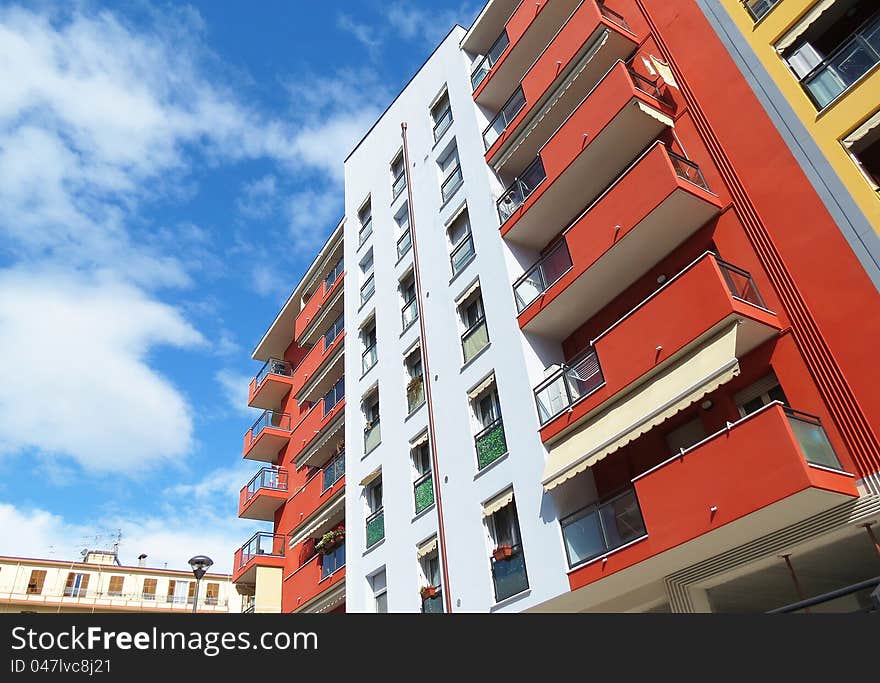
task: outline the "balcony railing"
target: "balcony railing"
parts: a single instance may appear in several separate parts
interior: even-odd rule
[[[239,569],[243,568],[253,559],[259,557],[284,557],[285,547],[285,536],[274,534],[267,532],[257,532],[251,539],[242,546],[240,558]]]
[[[456,245],[450,255],[450,259],[453,276],[459,273],[475,255],[475,251],[472,234],[469,234]]]
[[[412,234],[410,229],[407,229],[398,240],[397,245],[397,258],[399,262],[410,250],[412,246]]]
[[[667,150],[669,156],[677,175],[681,178],[708,191],[708,186],[701,170],[697,164],[671,151]]]
[[[275,429],[288,432],[292,430],[291,415],[270,410],[265,410],[252,426],[249,431],[249,445],[253,443],[265,429]]]
[[[432,597],[424,598],[422,600],[422,613],[429,614],[440,614],[444,613],[444,610],[442,596],[442,590],[438,587],[435,593]]]
[[[478,468],[480,471],[497,460],[508,452],[508,450],[502,417],[499,417],[481,431],[475,437],[475,445],[477,454]]]
[[[500,602],[508,598],[518,594],[528,589],[529,585],[522,545],[515,545],[511,547],[513,551],[509,558],[497,560],[493,557],[491,561],[493,582],[496,602]]]
[[[373,232],[373,225],[372,218],[369,218],[366,223],[362,225],[359,231],[359,246],[363,245]]]
[[[509,38],[506,29],[505,29],[490,48],[487,53],[481,60],[473,71],[471,76],[472,88],[476,90],[488,74],[509,45]]]
[[[645,526],[634,489],[630,489],[605,502],[591,505],[576,512],[560,521],[569,567],[573,567],[607,553],[645,535]]]
[[[404,304],[401,312],[402,326],[403,330],[408,329],[418,318],[418,305],[416,297],[413,297]]]
[[[445,203],[449,201],[463,184],[463,177],[460,165],[456,165],[456,166],[442,184],[441,189],[442,201]]]
[[[419,514],[435,503],[432,472],[428,472],[415,481],[414,486],[414,498],[416,514]]]
[[[369,548],[373,546],[385,537],[384,517],[384,509],[381,508],[373,513],[367,518],[365,526],[366,528],[366,547]]]
[[[525,202],[539,185],[547,178],[542,159],[539,155],[526,169],[507,189],[497,202],[497,210],[502,224],[508,220]]]
[[[852,86],[880,62],[880,14],[877,14],[864,23],[858,30],[801,80],[801,84],[819,109],[823,109]]]
[[[604,379],[598,357],[592,346],[567,363],[563,365],[535,389],[535,398],[541,425],[547,423],[584,397],[590,394],[603,385]]]
[[[601,1],[596,3],[601,15],[612,22],[631,32],[631,29],[623,16],[607,7]]]
[[[464,362],[468,363],[487,346],[489,342],[488,330],[485,317],[480,317],[462,336],[462,345]]]
[[[378,418],[372,423],[367,423],[364,432],[364,453],[367,454],[371,452],[381,443],[381,432],[379,419]]]
[[[365,374],[374,367],[377,361],[377,344],[374,343],[366,349],[365,349],[362,355],[362,374]]]
[[[345,544],[344,542],[332,551],[321,556],[321,578],[325,579],[340,570],[345,566]]]
[[[627,69],[629,74],[635,87],[642,92],[660,101],[664,101],[664,98],[658,84],[658,79],[651,80],[637,73],[631,69]]]
[[[246,490],[246,498],[245,502],[249,501],[258,494],[260,490],[288,491],[288,474],[286,470],[271,468],[263,468],[257,474],[248,484]]]
[[[740,0],[745,8],[754,21],[757,22],[769,13],[781,0]]]
[[[407,387],[407,401],[408,413],[412,413],[425,403],[425,392],[424,377],[420,376],[412,377]]]
[[[443,111],[439,118],[435,121],[433,134],[435,142],[439,141],[452,124],[453,120],[451,109],[448,105]]]
[[[345,472],[345,455],[344,451],[329,462],[322,472],[322,493],[327,491],[343,477]]]
[[[784,409],[792,429],[806,461],[811,464],[836,470],[843,470],[841,464],[827,435],[818,417],[786,407]]]
[[[402,172],[394,179],[392,187],[392,192],[393,200],[400,196],[400,195],[406,188],[406,176],[405,172]]]
[[[766,307],[763,300],[751,275],[746,271],[726,262],[716,258],[716,261],[728,286],[731,293],[735,298],[742,300],[765,309]]]
[[[263,381],[270,375],[286,377],[292,377],[294,370],[293,364],[287,361],[279,359],[270,358],[263,366],[255,378],[255,387],[259,388]]]
[[[518,312],[522,312],[565,274],[572,266],[572,261],[566,241],[563,239],[548,252],[522,276],[515,282],[513,286]]]
[[[483,135],[484,145],[487,151],[501,137],[510,124],[523,109],[526,105],[526,99],[521,87],[519,87],[501,108],[497,114],[484,131]]]
[[[360,292],[360,305],[363,306],[371,299],[375,291],[375,283],[374,274],[371,273],[362,286]]]

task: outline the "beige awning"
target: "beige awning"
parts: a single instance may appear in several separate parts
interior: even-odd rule
[[[468,393],[468,398],[472,400],[476,398],[481,394],[492,386],[495,382],[495,376],[494,373],[486,378],[471,390]]]
[[[843,145],[849,148],[853,147],[857,143],[866,137],[869,133],[880,125],[880,111],[878,111],[862,125],[847,137],[842,140]]]
[[[820,0],[810,11],[806,13],[798,23],[775,44],[775,48],[778,53],[782,53],[789,47],[795,43],[820,16],[834,5],[837,0]]]
[[[420,560],[434,552],[438,547],[438,540],[436,536],[417,547],[417,559]]]
[[[509,489],[484,504],[483,509],[483,517],[489,517],[513,502],[514,493],[512,489]]]
[[[603,410],[551,447],[542,482],[547,492],[580,473],[729,381],[740,372],[735,350],[738,325],[735,323],[668,368],[660,372],[628,393],[620,400]]]
[[[345,497],[341,496],[312,522],[302,526],[302,530],[293,535],[289,542],[289,547],[292,548],[308,538],[313,537],[328,530],[329,526],[339,520],[344,514]]]
[[[410,448],[413,449],[417,448],[429,442],[429,434],[427,430],[418,437],[414,441],[410,443]]]
[[[381,467],[369,474],[361,480],[360,485],[362,488],[368,485],[376,479],[381,475]]]
[[[636,100],[636,103],[639,109],[644,113],[669,127],[673,127],[674,123],[673,119],[669,116],[650,106],[640,100]]]
[[[336,420],[328,427],[326,432],[316,444],[306,451],[304,455],[296,460],[296,465],[298,468],[305,465],[314,466],[319,466],[329,458],[332,451],[336,449],[336,446],[340,439],[344,439],[344,428],[345,425],[344,414],[340,414]],[[341,430],[343,433],[339,434]]]
[[[456,304],[459,305],[467,299],[473,294],[480,288],[480,282],[478,278],[468,287],[462,295],[460,295],[456,301]]]

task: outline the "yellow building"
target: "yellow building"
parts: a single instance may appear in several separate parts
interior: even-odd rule
[[[196,599],[194,575],[190,570],[172,570],[120,565],[114,551],[86,551],[81,561],[63,561],[10,557],[0,557],[0,612],[47,612],[62,613],[127,612],[184,613],[191,612]],[[242,598],[236,592],[228,574],[206,574],[201,581],[198,598],[198,613],[242,612]]]

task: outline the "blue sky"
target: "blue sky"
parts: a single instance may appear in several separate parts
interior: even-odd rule
[[[247,383],[258,369],[249,354],[342,212],[342,159],[454,23],[469,24],[481,5],[476,0],[330,2],[208,0],[186,4],[131,2],[0,2],[0,278],[0,554],[73,559],[85,545],[108,544],[115,531],[122,531],[121,561],[131,563],[143,551],[154,565],[183,566],[193,553],[210,553],[220,569],[230,570],[232,551],[256,529],[254,523],[236,519],[238,491],[257,469],[241,460],[241,437],[256,415],[245,406]]]

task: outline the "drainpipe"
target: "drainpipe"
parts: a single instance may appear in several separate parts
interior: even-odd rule
[[[429,428],[428,432],[433,471],[434,493],[438,516],[438,552],[441,562],[444,582],[443,593],[446,612],[451,614],[452,608],[450,582],[448,568],[439,467],[436,447],[434,413],[431,388],[432,384],[424,319],[424,309],[419,264],[419,255],[413,204],[412,184],[407,132],[408,126],[406,122],[401,122],[404,161],[407,185],[408,217],[414,263],[413,269],[419,312],[420,339],[425,380],[426,403]]]

